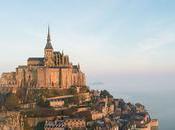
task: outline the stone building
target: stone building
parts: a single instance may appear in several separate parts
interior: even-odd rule
[[[19,66],[16,68],[16,72],[7,73],[3,73],[0,79],[0,86],[2,87],[7,86],[20,87],[24,87],[24,86],[32,88],[52,88],[67,89],[71,86],[75,86],[79,87],[87,85],[86,84],[85,75],[80,69],[80,65],[73,65],[69,60],[69,56],[64,54],[63,52],[55,51],[54,50],[51,43],[50,32],[48,27],[47,43],[44,49],[44,56],[42,57],[32,57],[28,58],[27,63],[27,65]]]
[[[58,119],[54,120],[48,120],[46,121],[44,126],[44,130],[68,130],[66,129],[71,130],[75,129],[78,130],[85,130],[86,128],[86,123],[85,119],[81,118],[66,118],[62,120]]]
[[[69,119],[65,119],[65,127],[68,128],[74,129],[72,128],[76,129],[80,129],[81,130],[81,129],[85,130],[86,126],[86,122],[85,119],[81,118],[67,118]]]
[[[58,96],[45,99],[48,101],[50,106],[53,107],[63,107],[65,104],[65,100],[67,100],[75,96],[73,95],[68,95],[64,96]]]
[[[17,86],[16,79],[16,72],[11,72],[7,73],[2,73],[0,80],[0,92],[11,92],[15,93],[16,91]]]

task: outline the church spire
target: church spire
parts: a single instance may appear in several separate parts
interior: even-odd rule
[[[46,49],[53,49],[51,42],[50,33],[50,29],[48,25],[48,29],[47,42],[45,48]]]
[[[48,32],[47,41],[50,41],[50,27],[48,25]]]

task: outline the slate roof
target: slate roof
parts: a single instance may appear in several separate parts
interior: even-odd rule
[[[32,57],[28,58],[28,61],[39,61],[43,62],[44,60],[44,58],[42,57]]]
[[[47,43],[45,47],[45,49],[53,49],[51,42],[50,41],[48,42]]]
[[[53,49],[51,42],[50,34],[50,30],[48,26],[48,34],[47,39],[47,43],[45,47],[45,49]]]

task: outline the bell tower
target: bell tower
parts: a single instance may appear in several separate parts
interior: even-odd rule
[[[51,42],[50,33],[50,29],[48,26],[48,29],[47,41],[44,51],[44,58],[45,64],[44,62],[45,66],[50,67],[54,66],[54,59],[53,48]]]

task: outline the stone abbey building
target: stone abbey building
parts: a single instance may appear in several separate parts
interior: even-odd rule
[[[33,88],[52,88],[67,89],[71,86],[75,86],[79,87],[87,85],[86,84],[85,75],[80,69],[80,65],[73,65],[69,60],[69,56],[64,54],[63,52],[55,51],[54,50],[51,43],[49,27],[48,29],[47,42],[45,47],[44,50],[44,57],[32,57],[28,58],[27,63],[27,65],[19,66],[16,68],[16,72],[3,73],[1,76],[0,81],[0,85],[1,87],[10,88],[16,88],[25,86]]]

